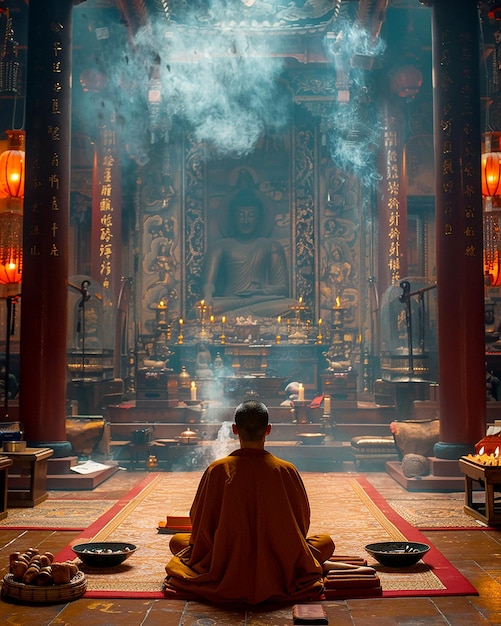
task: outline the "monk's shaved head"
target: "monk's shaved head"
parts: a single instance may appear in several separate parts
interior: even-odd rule
[[[244,441],[260,441],[265,435],[269,420],[269,415],[267,407],[263,403],[253,400],[243,402],[236,407],[234,419],[240,436]]]

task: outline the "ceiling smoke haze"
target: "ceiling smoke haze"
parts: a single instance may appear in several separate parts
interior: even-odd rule
[[[373,185],[379,178],[374,156],[381,137],[382,129],[371,102],[370,89],[368,83],[368,72],[372,67],[375,59],[382,56],[386,48],[386,43],[379,37],[373,37],[364,29],[345,22],[341,26],[335,38],[329,36],[325,40],[325,49],[328,56],[332,61],[338,84],[343,82],[343,78],[350,91],[350,98],[345,102],[335,104],[332,109],[329,121],[330,132],[328,139],[328,143],[333,161],[338,164],[359,174],[363,172],[362,182],[367,185]]]
[[[208,30],[202,30],[201,12],[184,6],[182,23],[160,19],[137,32],[131,45],[124,24],[111,23],[99,29],[100,36],[89,62],[106,76],[106,86],[92,99],[86,115],[94,124],[112,108],[134,153],[147,152],[149,144],[168,139],[173,130],[180,127],[192,132],[196,140],[206,144],[212,156],[242,157],[251,152],[265,132],[277,132],[291,123],[292,113],[291,96],[284,79],[285,62],[281,50],[282,38],[228,19],[228,3],[216,0],[205,3],[203,15]],[[332,62],[333,83],[344,83],[352,95],[347,102],[333,104],[327,137],[332,156],[338,164],[356,168],[367,167],[368,147],[376,145],[381,130],[373,120],[361,114],[368,91],[365,85],[366,72],[353,59],[371,59],[382,54],[386,45],[381,39],[372,37],[358,25],[337,20],[324,40],[326,55]],[[88,21],[75,19],[75,29],[89,29]],[[266,6],[287,7],[283,2],[276,0]]]

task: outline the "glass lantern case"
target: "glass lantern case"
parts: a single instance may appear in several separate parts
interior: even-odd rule
[[[404,279],[388,288],[383,295],[381,303],[381,376],[383,380],[399,382],[432,382],[437,380],[438,372],[437,362],[438,358],[436,307],[436,285],[434,281],[423,278],[412,277]]]

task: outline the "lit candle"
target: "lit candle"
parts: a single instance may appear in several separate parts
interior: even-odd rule
[[[322,327],[323,320],[320,317],[318,320],[318,326],[317,343],[320,344],[321,344],[323,340]]]
[[[214,322],[214,315],[211,315],[210,318],[210,323],[213,324]]]
[[[300,401],[304,401],[304,387],[302,383],[299,383],[298,390],[298,400]]]
[[[183,319],[179,319],[179,322],[180,330],[182,330],[183,322],[184,324]]]
[[[192,401],[196,401],[197,399],[197,389],[195,381],[192,381],[191,384],[190,393],[191,391],[191,399]]]
[[[280,344],[281,342],[281,331],[280,327],[281,323],[281,316],[278,316],[277,319],[277,325],[276,329],[275,340],[276,344]]]
[[[324,399],[324,414],[326,415],[330,415],[331,411],[331,397],[329,396],[325,396]]]

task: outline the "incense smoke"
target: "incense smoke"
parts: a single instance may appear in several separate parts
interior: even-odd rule
[[[204,6],[203,19],[218,26],[202,33],[200,29],[201,13],[185,7],[182,23],[162,19],[137,33],[131,47],[123,24],[114,23],[95,30],[102,48],[91,61],[107,78],[107,89],[95,96],[93,109],[87,112],[93,124],[111,108],[125,129],[130,151],[142,166],[147,162],[148,145],[169,137],[178,127],[191,131],[198,142],[204,142],[213,156],[241,157],[251,152],[263,134],[281,129],[291,122],[292,111],[291,98],[282,79],[284,64],[277,47],[280,37],[257,35],[242,28],[234,21],[228,22],[228,3],[217,0],[210,0]],[[367,119],[363,100],[367,94],[364,71],[356,63],[379,56],[385,47],[381,40],[375,40],[358,25],[336,22],[325,38],[325,53],[332,61],[332,69],[337,84],[344,81],[347,92],[356,95],[333,105],[330,122],[329,147],[334,161],[341,166],[350,166],[356,169],[367,167],[367,155],[378,140],[380,129],[374,119]],[[87,20],[75,20],[75,29],[88,28]],[[83,14],[84,8],[76,7],[75,16]],[[281,9],[285,6],[281,1],[275,4]]]

